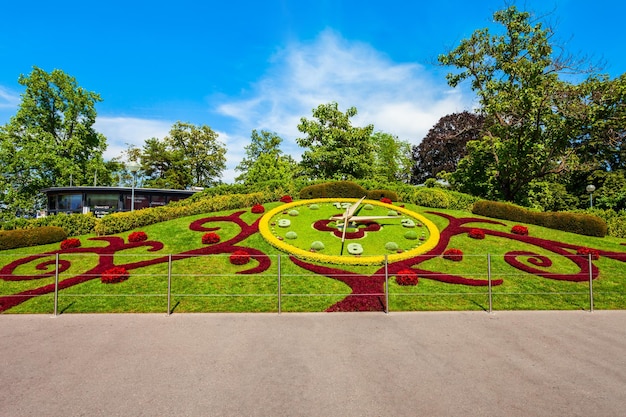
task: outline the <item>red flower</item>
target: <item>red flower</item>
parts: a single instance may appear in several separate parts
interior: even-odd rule
[[[218,243],[220,240],[220,236],[214,232],[210,232],[205,234],[202,237],[202,243],[205,244],[211,244]]]
[[[404,269],[399,271],[396,275],[396,282],[402,286],[417,285],[419,278],[415,271],[408,269]]]
[[[528,235],[528,228],[525,226],[520,225],[516,225],[512,227],[511,232],[514,234],[525,236]]]
[[[124,281],[129,278],[129,272],[123,267],[115,267],[108,269],[102,273],[101,278],[101,282],[107,284],[119,283]]]
[[[251,211],[252,213],[257,214],[263,213],[265,211],[264,207],[260,204],[256,204],[252,207]]]
[[[452,248],[447,250],[443,253],[444,260],[445,259],[453,261],[461,261],[463,258],[463,253],[460,249]]]
[[[139,242],[146,241],[147,239],[147,235],[145,232],[141,231],[137,231],[129,234],[128,239],[129,242]]]
[[[577,255],[588,257],[591,253],[591,259],[594,260],[598,260],[600,256],[598,250],[585,247],[581,247],[577,249]]]
[[[62,250],[73,248],[77,248],[81,246],[81,243],[79,239],[75,238],[69,238],[71,239],[66,239],[61,242],[60,246]]]
[[[483,230],[479,229],[471,229],[468,234],[469,237],[475,239],[483,239],[485,238],[485,234]]]
[[[280,198],[280,200],[281,202],[286,203],[291,203],[293,201],[292,197],[288,195],[285,195]]]
[[[392,200],[386,197],[382,197],[380,200],[382,203],[391,204],[393,203]]]
[[[243,265],[249,262],[250,260],[250,256],[247,251],[243,250],[236,250],[231,254],[229,258],[231,263],[235,265]]]

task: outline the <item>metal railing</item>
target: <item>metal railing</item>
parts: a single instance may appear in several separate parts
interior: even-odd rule
[[[565,295],[588,298],[585,306],[590,312],[594,312],[594,271],[592,255],[588,254],[588,283],[581,289],[580,271],[577,276],[576,291],[541,291],[535,292],[511,291],[494,284],[494,278],[501,281],[513,276],[533,276],[527,272],[514,269],[508,275],[500,271],[494,274],[493,259],[496,255],[472,255],[486,259],[486,265],[480,275],[468,278],[475,281],[482,280],[479,286],[470,287],[460,286],[465,290],[444,292],[407,290],[390,282],[389,264],[385,262],[376,274],[361,277],[364,279],[377,279],[381,290],[366,293],[315,291],[315,287],[308,291],[293,292],[285,281],[304,280],[320,280],[321,274],[304,272],[290,265],[291,271],[285,271],[284,255],[270,256],[272,267],[260,274],[221,274],[219,270],[188,272],[189,266],[183,273],[175,267],[176,263],[184,259],[195,259],[225,257],[229,255],[200,255],[196,256],[129,254],[115,254],[109,255],[93,254],[57,253],[41,255],[23,255],[41,263],[35,268],[44,270],[41,278],[54,279],[53,285],[44,285],[37,295],[52,294],[54,316],[60,315],[59,298],[68,299],[75,297],[155,297],[164,299],[163,309],[170,316],[182,300],[189,298],[215,299],[220,298],[246,298],[269,299],[260,307],[251,311],[268,311],[280,314],[285,311],[311,311],[304,308],[285,308],[284,303],[296,299],[309,298],[322,298],[320,305],[329,303],[331,299],[339,301],[348,297],[357,298],[361,297],[378,298],[385,313],[389,313],[392,305],[401,304],[393,310],[402,311],[402,304],[397,301],[406,297],[484,297],[485,302],[474,302],[482,309],[490,313],[494,311],[494,300],[519,296]],[[106,260],[111,265],[123,259],[131,269],[131,278],[140,278],[142,274],[132,273],[134,269],[141,268],[141,262],[152,260],[148,264],[159,271],[151,270],[143,275],[155,278],[150,289],[158,287],[156,291],[123,293],[117,291],[81,292],[72,291],[72,286],[67,283],[73,279],[81,285],[101,276],[102,272],[94,272],[90,269],[80,274],[65,265],[81,256],[98,257],[98,265],[108,256],[116,258]],[[236,282],[225,282],[230,279],[247,280],[254,276],[264,282],[255,288],[264,288],[267,292],[246,292],[246,286],[239,292],[232,290],[237,287]],[[424,269],[419,274],[421,279],[440,281],[443,273],[431,272]],[[6,297],[34,298],[32,290],[21,293],[0,295],[0,299]],[[209,283],[216,280],[225,283],[224,289],[219,291],[211,290]],[[193,280],[192,288],[203,287],[202,291],[185,292],[185,281]],[[326,275],[326,277],[342,281],[343,275]],[[208,309],[200,311],[233,311],[228,309],[216,310]],[[546,272],[543,279],[551,275]],[[506,255],[499,255],[503,260]],[[15,258],[21,255],[10,255]]]

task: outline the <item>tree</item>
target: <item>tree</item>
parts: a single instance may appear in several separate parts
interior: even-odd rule
[[[411,148],[408,142],[400,140],[396,137],[388,133],[380,132],[375,132],[372,136],[372,141],[374,153],[374,163],[373,168],[374,176],[386,182],[409,182],[411,175],[411,167],[412,163],[410,154]]]
[[[339,111],[337,102],[319,105],[313,112],[314,121],[302,117],[297,129],[307,137],[295,139],[299,146],[308,149],[303,152],[300,164],[305,174],[313,179],[358,179],[365,178],[371,175],[374,158],[371,137],[374,128],[372,124],[364,127],[353,127],[349,119],[357,114],[357,109],[353,107],[348,108],[345,113]]]
[[[242,173],[235,180],[243,183],[247,185],[272,180],[288,180],[293,178],[296,166],[295,161],[289,155],[284,155],[280,148],[282,140],[277,134],[263,130],[260,133],[253,129],[251,136],[251,143],[245,147],[245,157],[235,169]]]
[[[183,189],[194,186],[205,187],[215,185],[225,168],[226,157],[225,159],[226,147],[216,139],[220,136],[206,125],[198,126],[178,121],[172,127],[168,136],[161,140],[157,138],[152,138],[145,141],[141,154],[141,162],[142,170],[147,178],[144,184],[156,187],[166,188]]]
[[[447,74],[448,83],[453,87],[469,78],[473,90],[477,92],[481,107],[481,113],[485,115],[484,138],[468,143],[468,154],[459,164],[457,170],[450,179],[461,190],[492,198],[502,198],[514,202],[529,183],[552,174],[564,172],[572,163],[571,138],[580,136],[582,119],[581,92],[578,87],[562,80],[558,77],[572,62],[553,57],[553,49],[550,43],[552,31],[532,22],[529,13],[519,11],[513,6],[494,14],[494,20],[503,26],[504,33],[492,36],[487,28],[475,31],[469,39],[463,40],[457,48],[438,58],[441,64],[460,68],[460,72]]]
[[[468,141],[479,140],[485,117],[466,111],[460,113],[455,113],[442,117],[418,145],[413,146],[412,151],[413,168],[412,173],[412,183],[417,184],[423,183],[430,178],[437,178],[437,174],[444,172],[450,173],[455,171],[459,162],[467,153],[466,145]]]
[[[96,118],[95,104],[102,100],[98,94],[86,90],[79,86],[74,78],[55,68],[50,74],[35,66],[28,76],[20,75],[18,82],[25,87],[21,103],[15,116],[5,125],[0,128],[0,162],[2,173],[0,189],[2,203],[13,216],[18,212],[31,212],[36,208],[41,195],[40,190],[51,186],[92,184],[95,173],[105,174],[106,168],[101,156],[106,147],[106,139],[92,128]]]

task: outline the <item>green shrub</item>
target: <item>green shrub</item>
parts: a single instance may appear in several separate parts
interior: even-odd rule
[[[310,185],[301,189],[299,194],[301,199],[326,198],[359,198],[367,195],[367,191],[359,185],[351,181],[336,181],[332,182],[328,182]]]
[[[380,200],[383,198],[387,198],[391,200],[392,201],[398,201],[398,196],[396,192],[389,190],[372,190],[368,192],[367,193],[367,198],[374,200]]]
[[[617,216],[610,219],[607,223],[607,231],[608,235],[619,238],[626,238],[626,216],[622,215],[623,216]]]
[[[35,228],[0,231],[0,250],[12,249],[59,242],[67,238],[67,233],[61,227],[53,226],[44,226]]]
[[[84,214],[69,214],[61,213],[56,215],[52,215],[36,219],[16,219],[1,223],[0,230],[31,229],[46,226],[57,226],[63,228],[66,232],[68,236],[77,236],[94,233],[96,224],[98,220],[92,213]]]
[[[483,200],[474,204],[473,213],[484,216],[517,222],[537,225],[545,227],[589,236],[604,237],[607,233],[607,223],[601,218],[595,215],[573,212],[539,212],[528,210],[522,207],[507,203],[488,201]]]
[[[310,185],[301,189],[299,195],[301,199],[326,198],[360,198],[364,196],[369,199],[378,200],[384,197],[398,202],[398,196],[394,191],[379,189],[369,191],[357,183],[350,181],[334,181]]]
[[[108,235],[123,232],[137,228],[160,222],[198,214],[227,210],[238,209],[250,207],[256,204],[262,204],[266,202],[275,201],[274,196],[270,195],[271,199],[268,199],[268,195],[260,192],[249,194],[239,194],[209,197],[187,204],[182,204],[170,205],[144,209],[131,212],[124,212],[116,213],[103,217],[97,224],[95,230],[98,235]]]
[[[436,188],[430,188],[420,187],[415,189],[410,198],[410,202],[417,205],[425,207],[438,208],[446,209],[450,207],[450,199],[446,191]]]

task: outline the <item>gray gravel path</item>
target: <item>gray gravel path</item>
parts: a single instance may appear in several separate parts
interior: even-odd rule
[[[566,312],[452,312],[418,313],[255,314],[93,315],[0,315],[0,417],[40,416],[408,416],[626,416],[626,311]]]

